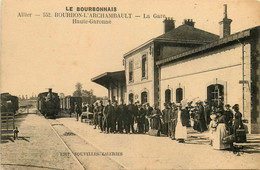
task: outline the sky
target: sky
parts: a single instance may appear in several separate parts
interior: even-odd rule
[[[239,0],[225,1],[189,0],[185,1],[181,0],[114,0],[110,1],[104,0],[75,0],[71,1],[65,0],[2,0],[1,19],[1,82],[0,81],[1,92],[8,92],[13,95],[26,95],[31,96],[47,90],[47,88],[53,88],[54,92],[71,95],[75,89],[75,84],[78,82],[82,83],[84,89],[88,90],[93,89],[96,96],[107,96],[107,89],[95,83],[91,82],[91,78],[95,77],[105,72],[119,71],[124,69],[123,62],[123,55],[132,49],[157,36],[163,34],[163,22],[164,18],[153,18],[153,15],[163,15],[174,18],[176,27],[180,26],[184,19],[193,19],[195,22],[195,27],[215,34],[219,35],[219,22],[223,17],[223,4],[227,4],[228,8],[228,18],[232,19],[231,29],[231,33],[235,33],[246,29],[260,25],[260,1],[254,0]],[[111,20],[112,24],[72,24],[72,18],[60,18],[54,17],[55,12],[66,12],[66,7],[112,7],[117,7],[117,13],[132,13],[132,19],[105,19]],[[32,17],[17,17],[20,12],[32,13]],[[52,17],[43,17],[44,12],[51,13]],[[143,14],[150,15],[150,18],[143,18]],[[133,17],[137,15],[142,17]]]

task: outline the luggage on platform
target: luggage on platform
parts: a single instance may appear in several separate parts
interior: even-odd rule
[[[160,131],[155,129],[151,129],[148,131],[148,135],[153,136],[160,136]]]
[[[230,144],[234,142],[235,138],[235,136],[234,135],[230,135],[225,137],[222,139],[222,142],[225,144]]]
[[[236,131],[235,138],[235,142],[239,143],[243,143],[246,142],[246,130],[244,129],[237,129]]]

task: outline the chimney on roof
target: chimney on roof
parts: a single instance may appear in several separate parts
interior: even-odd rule
[[[184,24],[194,27],[195,23],[195,21],[194,23],[192,19],[184,19],[183,25]]]
[[[174,29],[175,27],[175,19],[174,21],[172,17],[170,18],[168,17],[167,16],[163,22],[164,24],[164,33],[166,33]]]
[[[224,4],[224,13],[223,20],[219,22],[220,26],[220,38],[226,37],[230,35],[230,33],[231,27],[230,27],[232,20],[227,18],[227,4]]]

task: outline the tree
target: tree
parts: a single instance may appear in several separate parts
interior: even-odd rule
[[[94,95],[94,93],[93,89],[88,90],[82,89],[82,84],[78,82],[78,84],[77,82],[75,86],[76,90],[73,92],[73,96],[76,97],[82,97],[82,102],[85,103],[92,104],[98,100],[98,97]]]
[[[82,95],[82,84],[78,82],[77,82],[75,86],[76,90],[73,92],[73,96],[76,97],[81,97]]]

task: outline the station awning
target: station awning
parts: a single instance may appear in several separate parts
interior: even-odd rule
[[[107,88],[108,90],[110,84],[114,86],[118,86],[120,82],[121,85],[125,85],[126,84],[125,71],[123,70],[124,71],[110,72],[106,72],[91,79],[91,81],[103,86]]]

